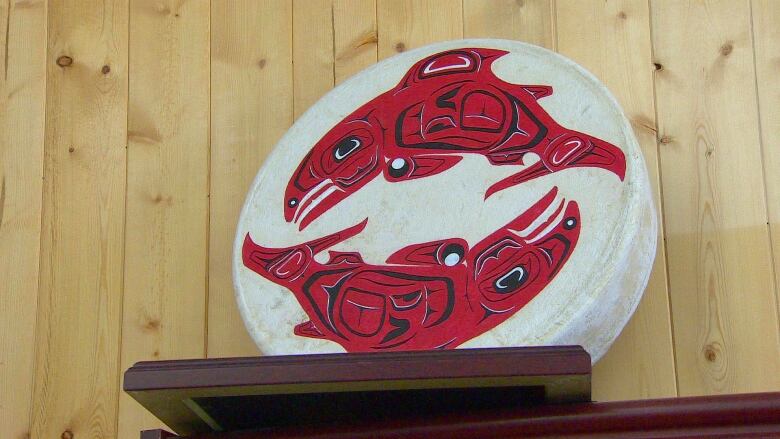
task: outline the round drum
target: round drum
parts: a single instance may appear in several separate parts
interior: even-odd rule
[[[614,98],[596,78],[570,60],[536,46],[506,40],[462,40],[431,45],[394,56],[363,71],[328,93],[291,127],[264,164],[249,192],[238,225],[233,264],[237,302],[246,326],[263,354],[388,351],[571,344],[581,344],[597,361],[617,337],[638,304],[649,275],[655,253],[657,227],[646,168],[632,129]]]

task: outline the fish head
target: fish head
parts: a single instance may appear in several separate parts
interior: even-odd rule
[[[558,197],[557,187],[553,189],[517,218],[476,245],[471,255],[472,259],[470,265],[483,307],[493,313],[503,313],[518,309],[532,299],[548,285],[570,257],[578,240],[580,229],[580,215],[577,202]]]
[[[294,172],[287,185],[284,197],[284,214],[286,222],[295,222],[301,231],[315,219],[346,198],[360,189],[382,172],[382,129],[374,108],[376,103],[372,101],[334,126],[315,144]]]
[[[550,172],[557,172],[564,169],[580,167],[588,167],[604,169],[616,175],[622,182],[625,178],[626,166],[625,155],[620,148],[604,140],[579,132],[559,128],[560,133],[549,142],[544,151],[541,158]]]

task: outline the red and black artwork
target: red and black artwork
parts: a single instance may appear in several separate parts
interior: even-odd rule
[[[292,247],[271,249],[255,243],[246,235],[242,252],[243,264],[263,277],[291,290],[311,320],[294,327],[295,335],[332,340],[350,351],[411,350],[453,348],[503,322],[526,304],[548,285],[568,259],[579,238],[580,218],[576,202],[559,198],[555,187],[525,212],[472,247],[463,239],[453,238],[413,245],[401,249],[387,258],[386,265],[365,264],[359,252],[331,252],[328,262],[321,264],[314,259],[315,255],[360,233],[366,225],[366,221],[336,233]]]
[[[247,233],[242,250],[243,264],[261,276],[292,291],[310,320],[295,327],[295,335],[332,340],[351,352],[453,348],[495,327],[522,308],[548,285],[568,260],[579,240],[580,218],[577,202],[559,197],[557,186],[519,216],[472,246],[460,237],[402,247],[387,258],[385,266],[365,263],[359,252],[329,252],[330,260],[324,264],[314,260],[315,255],[362,232],[368,219],[343,231],[291,247],[273,249],[254,242]],[[536,101],[553,93],[551,87],[543,85],[518,85],[505,82],[492,73],[491,65],[508,51],[481,48],[453,50],[433,55],[415,64],[396,87],[370,100],[336,125],[316,143],[294,172],[284,194],[284,216],[301,230],[325,212],[381,174],[390,184],[439,174],[455,166],[467,154],[481,154],[493,165],[523,166],[517,173],[490,186],[484,197],[541,176],[576,167],[596,167],[612,172],[622,181],[625,175],[625,156],[619,148],[598,138],[559,126]],[[530,153],[536,161],[526,160]]]
[[[287,186],[284,201],[285,220],[298,224],[301,230],[321,215],[381,174],[391,183],[426,177],[446,171],[456,165],[465,154],[482,154],[493,165],[525,165],[524,158],[532,153],[540,160],[487,189],[485,198],[499,191],[543,175],[575,167],[597,167],[613,172],[623,181],[625,170],[625,156],[619,148],[598,138],[562,127],[538,104],[537,100],[553,94],[552,88],[545,85],[518,85],[505,82],[492,73],[491,65],[508,51],[480,48],[454,50],[433,55],[415,64],[397,86],[363,105],[340,122],[318,141],[297,168]]]

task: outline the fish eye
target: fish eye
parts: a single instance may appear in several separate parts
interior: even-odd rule
[[[447,266],[453,266],[458,264],[462,259],[464,255],[464,249],[461,245],[457,244],[450,244],[444,248],[442,253],[443,259],[443,263]]]
[[[409,168],[409,164],[405,159],[401,158],[396,158],[389,162],[388,172],[392,177],[397,178],[404,176],[407,172]]]
[[[495,281],[493,286],[496,292],[502,294],[506,294],[514,292],[522,286],[528,278],[528,274],[526,268],[522,265],[517,265],[511,269],[506,273],[497,279]]]
[[[563,225],[564,229],[569,230],[573,229],[576,226],[577,222],[576,218],[572,217],[569,217],[564,220]]]
[[[287,203],[290,208],[295,207],[298,203],[298,199],[294,197],[293,197],[289,199]]]
[[[355,136],[348,136],[340,141],[334,146],[333,153],[334,158],[336,162],[340,162],[344,160],[349,155],[360,147],[362,143],[360,139]]]

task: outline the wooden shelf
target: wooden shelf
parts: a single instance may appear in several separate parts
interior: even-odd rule
[[[262,439],[327,437],[332,439],[405,438],[437,439],[442,438],[511,438],[544,437],[569,438],[573,437],[610,438],[722,438],[744,437],[759,438],[780,437],[780,393],[746,394],[602,403],[577,403],[513,409],[490,413],[466,413],[450,416],[391,422],[375,422],[323,427],[297,427],[259,432],[248,431],[217,434],[211,433],[192,436],[187,439]],[[160,430],[144,431],[141,439],[164,439],[176,436]]]
[[[552,403],[590,401],[590,383],[591,363],[589,355],[579,346],[564,346],[360,354],[304,355],[148,362],[137,363],[125,373],[124,390],[178,434],[264,428],[282,428],[292,425],[346,422],[359,418],[364,421],[382,421],[420,416],[446,415],[478,409],[487,410]]]
[[[137,363],[125,373],[124,389],[177,434],[155,429],[142,432],[141,439],[161,439],[183,437],[190,439],[331,438],[376,438],[587,437],[643,438],[700,437],[780,437],[780,392],[599,403],[590,401],[590,357],[580,346],[565,346],[362,354],[305,355],[149,362]]]

